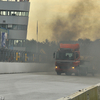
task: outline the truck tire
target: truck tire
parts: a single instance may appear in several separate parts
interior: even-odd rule
[[[61,75],[61,72],[57,72],[57,75]]]

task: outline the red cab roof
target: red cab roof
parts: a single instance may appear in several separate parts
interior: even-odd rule
[[[75,49],[79,49],[79,44],[64,44],[60,43],[60,48],[69,48],[75,50]]]

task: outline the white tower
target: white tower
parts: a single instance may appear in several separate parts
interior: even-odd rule
[[[0,0],[0,27],[2,27],[9,30],[8,38],[9,42],[9,48],[13,48],[13,50],[25,50],[25,42],[27,34],[28,20],[29,12],[30,4],[29,0]]]

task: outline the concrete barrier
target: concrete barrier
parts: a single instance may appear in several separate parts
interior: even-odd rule
[[[96,86],[92,86],[85,89],[80,90],[77,92],[69,96],[58,99],[56,100],[100,100],[100,85],[94,85]]]
[[[43,71],[41,72],[46,71],[52,71],[54,66],[54,64],[46,63],[21,63],[17,62],[19,63],[15,62],[17,63],[13,62],[0,62],[0,73],[19,73],[23,72],[21,73],[26,72],[38,72]]]

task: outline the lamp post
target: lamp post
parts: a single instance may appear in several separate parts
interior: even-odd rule
[[[36,53],[38,53],[38,20],[37,22],[37,30],[36,34],[37,38],[36,47]]]

